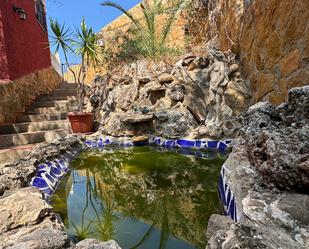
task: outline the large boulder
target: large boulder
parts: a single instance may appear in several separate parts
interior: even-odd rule
[[[284,190],[292,190],[305,193],[309,192],[309,135],[309,86],[291,89],[289,93],[289,100],[286,104],[276,107],[268,103],[259,103],[251,107],[243,117],[243,126],[242,133],[246,140],[249,159],[263,178],[266,185],[271,188],[275,187]]]
[[[0,248],[21,249],[50,249],[48,248],[59,249],[66,248],[69,246],[70,242],[67,234],[65,234],[62,222],[59,216],[53,212],[52,207],[46,203],[43,199],[42,193],[37,189],[32,187],[7,192],[0,200]]]

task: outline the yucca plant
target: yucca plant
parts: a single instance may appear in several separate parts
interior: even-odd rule
[[[174,50],[168,46],[167,42],[172,29],[174,23],[181,12],[188,4],[192,0],[171,0],[167,6],[166,1],[162,0],[152,0],[151,2],[148,0],[144,0],[140,5],[143,14],[143,18],[140,20],[136,18],[127,11],[120,5],[114,2],[110,1],[106,1],[101,4],[103,6],[108,6],[113,7],[119,10],[129,18],[134,26],[136,32],[132,32],[133,38],[135,42],[138,53],[142,56],[156,60],[170,52]],[[158,16],[165,14],[165,20],[161,27],[158,27]]]
[[[64,55],[65,62],[68,66],[69,69],[73,75],[75,81],[77,81],[76,74],[72,68],[70,66],[68,59],[68,55],[75,52],[73,51],[71,44],[73,43],[72,34],[69,29],[70,28],[66,28],[65,24],[61,24],[56,20],[52,20],[54,19],[50,18],[50,27],[52,35],[49,36],[50,44],[54,46],[55,46],[55,50],[56,54],[61,49]]]
[[[56,53],[61,49],[64,55],[66,65],[72,74],[75,81],[78,85],[78,112],[82,112],[84,103],[85,91],[85,80],[87,72],[90,66],[96,66],[99,62],[99,48],[96,34],[95,33],[92,28],[88,28],[84,19],[82,21],[80,27],[76,28],[73,33],[69,28],[66,28],[65,24],[61,24],[56,20],[50,19],[50,26],[52,33],[50,36],[50,43],[55,46]],[[69,63],[68,58],[69,54],[72,54],[81,58],[81,63],[79,68],[77,71],[73,70]]]

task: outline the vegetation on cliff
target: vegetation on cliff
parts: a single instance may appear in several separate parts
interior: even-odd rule
[[[140,7],[142,12],[142,16],[140,19],[131,14],[130,12],[125,10],[122,6],[114,2],[108,1],[103,2],[101,6],[108,6],[113,7],[119,10],[131,20],[132,24],[127,34],[122,36],[124,43],[122,44],[122,48],[118,55],[120,59],[129,60],[134,60],[143,57],[155,60],[161,59],[165,56],[171,55],[177,53],[177,48],[168,45],[168,39],[174,23],[184,8],[186,8],[190,1],[186,0],[184,1],[178,0],[174,0],[167,4],[162,0],[154,0],[151,4],[149,0],[141,2]],[[164,22],[160,25],[157,24],[159,17]]]

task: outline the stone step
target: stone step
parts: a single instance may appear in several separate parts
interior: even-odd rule
[[[13,134],[0,135],[0,148],[5,148],[15,146],[19,146],[23,145],[39,143],[44,142],[52,142],[53,140],[61,138],[65,136],[70,133],[70,131],[61,129],[61,130],[46,131],[30,132],[23,133]]]
[[[67,113],[65,112],[66,113],[54,114],[48,114],[30,115],[25,115],[17,118],[17,123],[34,122],[51,121],[61,120],[65,120],[67,117]]]
[[[60,113],[64,113],[71,112],[76,108],[76,105],[71,105],[73,106],[68,106],[50,107],[45,107],[33,108],[29,109],[26,113],[28,115],[45,114],[52,114],[56,115]]]
[[[40,96],[35,100],[39,102],[53,101],[64,100],[68,100],[73,101],[78,100],[76,96],[59,95],[53,96],[55,95],[42,95]]]
[[[0,125],[0,134],[8,134],[21,133],[39,131],[55,130],[60,129],[70,129],[71,127],[70,122],[67,120],[60,120],[56,121],[52,121],[34,122],[21,123],[13,124]]]
[[[55,96],[60,95],[75,96],[77,95],[77,90],[75,89],[57,89],[55,90],[51,93],[47,95],[50,95]]]
[[[18,146],[10,147],[2,149],[0,149],[0,168],[6,164],[10,163],[25,157],[30,153],[37,144],[28,144],[30,145]]]
[[[78,84],[74,83],[69,83],[64,82],[60,83],[57,89],[76,89],[78,86]]]
[[[33,108],[50,107],[57,107],[61,108],[66,106],[69,107],[73,107],[77,105],[79,103],[75,100],[57,100],[53,101],[37,101],[33,103],[31,107]]]

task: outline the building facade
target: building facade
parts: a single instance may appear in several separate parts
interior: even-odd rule
[[[46,23],[45,6],[45,0],[1,0],[0,3],[0,81],[11,81],[51,66],[50,50],[48,43],[48,36]]]

